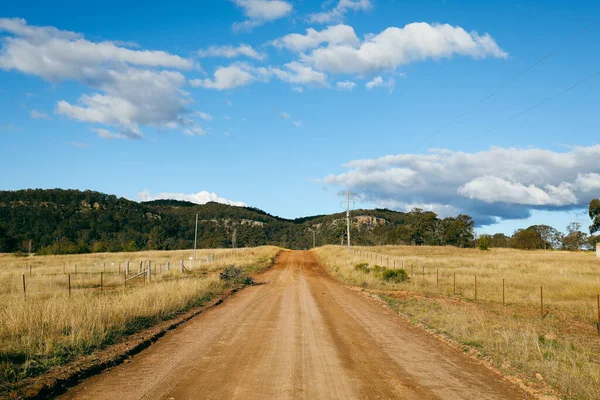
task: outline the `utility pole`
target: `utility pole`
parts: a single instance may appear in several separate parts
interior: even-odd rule
[[[316,246],[316,231],[313,229],[309,228],[308,230],[312,233],[313,239],[313,246],[311,247],[315,248]]]
[[[194,263],[196,263],[196,256],[197,240],[198,222],[198,214],[196,214],[195,231],[194,249]]]
[[[347,249],[349,253],[351,250],[350,226],[350,201],[351,193],[347,191],[346,193],[345,191],[346,201],[345,199],[346,205],[346,212],[347,232]]]

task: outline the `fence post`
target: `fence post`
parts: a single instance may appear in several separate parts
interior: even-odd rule
[[[453,276],[453,280],[454,284],[453,282],[454,287],[453,292],[455,296],[456,294],[456,274],[454,271]]]
[[[130,267],[130,263],[128,260],[125,265],[125,276],[129,275]]]
[[[69,272],[68,277],[68,288],[69,298],[71,295],[71,275]]]
[[[541,317],[543,320],[544,314],[543,295],[543,288],[544,287],[540,286],[540,290],[541,308]]]
[[[393,260],[393,264],[395,270],[396,267],[396,260]]]
[[[477,302],[477,275],[475,275],[475,299]]]
[[[502,279],[502,298],[503,308],[505,305],[505,279]]]
[[[166,271],[169,272],[170,268],[170,263],[168,260],[166,263]]]
[[[184,273],[184,261],[182,260],[180,260],[180,267],[181,273]]]
[[[22,274],[23,288],[24,294],[24,298],[26,301],[26,279],[25,274]]]
[[[32,274],[32,267],[33,266],[29,265],[29,275],[31,278]]]
[[[598,319],[598,333],[600,336],[600,295],[597,295],[597,301]]]
[[[74,273],[77,274],[77,264],[75,264],[75,268]]]
[[[439,267],[436,271],[436,286],[439,286]]]
[[[142,271],[143,265],[143,261],[141,261],[139,262],[138,273],[141,273]]]
[[[100,272],[100,283],[101,293],[103,290],[103,273],[105,272]]]
[[[127,284],[127,272],[125,272],[124,275],[124,287],[126,290]]]
[[[147,280],[149,284],[151,281],[151,262],[152,261],[148,260],[147,265]]]

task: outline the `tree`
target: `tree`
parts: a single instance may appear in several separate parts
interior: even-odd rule
[[[510,242],[511,238],[502,233],[495,233],[491,238],[490,243],[490,247],[497,248],[506,248],[510,247]]]
[[[561,233],[554,228],[550,226],[546,225],[533,225],[526,229],[531,230],[536,232],[540,235],[541,241],[541,248],[544,249],[552,248],[559,249],[562,243],[562,237]]]
[[[580,250],[587,244],[588,240],[587,236],[584,232],[580,232],[581,224],[577,222],[571,222],[567,227],[567,235],[563,239],[563,248],[567,250],[574,251]]]
[[[589,205],[589,216],[592,220],[592,224],[589,228],[591,234],[595,233],[600,231],[600,199],[593,199]]]
[[[533,230],[525,229],[518,229],[513,235],[511,241],[511,245],[515,248],[525,250],[540,249],[542,240],[539,233]]]
[[[165,244],[166,234],[161,226],[156,226],[152,228],[148,237],[148,242],[147,247],[151,250],[165,250]]]

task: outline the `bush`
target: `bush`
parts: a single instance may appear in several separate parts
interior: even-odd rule
[[[251,285],[254,283],[253,278],[246,273],[243,269],[234,265],[230,265],[225,268],[220,274],[220,279],[227,282],[229,284],[240,284],[245,286],[247,285]]]
[[[403,269],[391,269],[389,270],[385,270],[382,274],[382,278],[386,281],[394,282],[397,283],[407,281],[409,278],[407,272]]]
[[[354,266],[354,270],[356,271],[360,271],[365,273],[369,273],[369,264],[367,263],[359,263]]]
[[[373,274],[377,276],[377,277],[381,277],[384,272],[387,271],[387,268],[383,266],[376,265],[372,267]]]
[[[478,241],[478,246],[479,250],[486,251],[488,250],[489,246],[489,238],[486,236],[481,236]]]

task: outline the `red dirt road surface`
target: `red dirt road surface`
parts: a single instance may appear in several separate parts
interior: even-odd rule
[[[156,343],[124,364],[83,382],[63,395],[64,399],[387,399],[525,399],[527,395],[480,364],[403,320],[397,315],[379,304],[345,288],[327,275],[312,252],[286,251],[280,255],[274,267],[260,278],[268,283],[246,289],[166,335]]]

